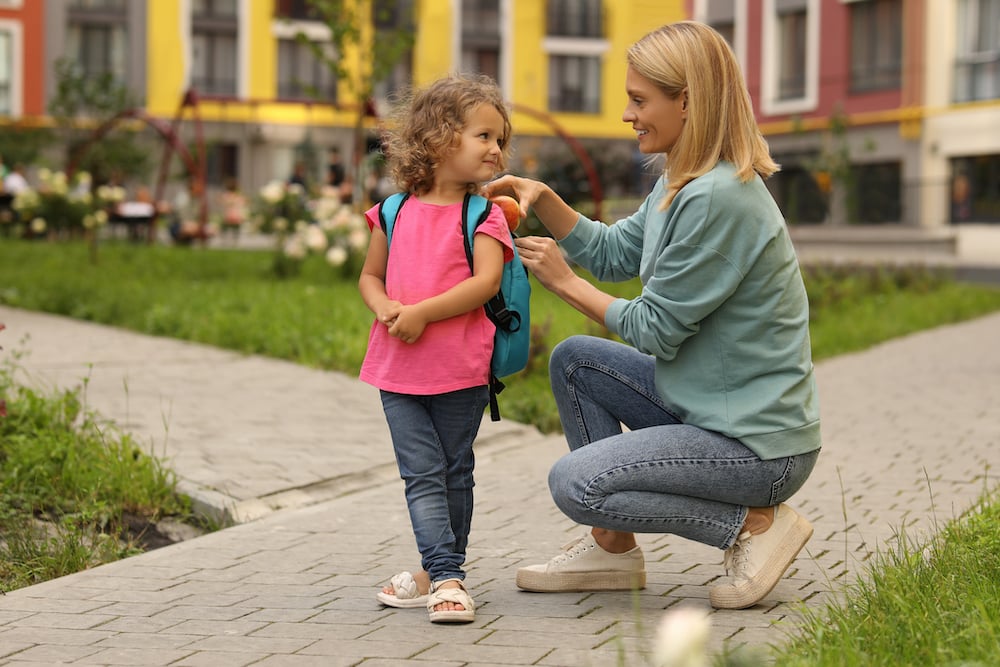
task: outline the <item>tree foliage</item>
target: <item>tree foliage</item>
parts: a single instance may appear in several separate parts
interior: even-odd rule
[[[67,165],[75,160],[75,168],[91,172],[95,183],[106,182],[125,174],[142,178],[150,172],[151,156],[148,146],[143,145],[140,132],[125,126],[106,134],[97,142],[92,142],[94,130],[120,113],[139,106],[132,92],[109,72],[97,75],[86,75],[75,61],[63,57],[55,64],[56,92],[48,107],[49,113],[56,119],[57,131],[67,149]]]

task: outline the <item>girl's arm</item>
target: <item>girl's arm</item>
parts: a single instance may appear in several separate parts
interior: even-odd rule
[[[388,254],[388,246],[387,237],[380,227],[374,227],[372,233],[364,264],[361,271],[358,284],[361,295],[367,306],[373,313],[378,321],[388,326],[397,318],[401,304],[388,298],[385,286],[385,278]]]
[[[473,260],[474,274],[443,293],[411,305],[401,306],[394,322],[390,325],[389,333],[408,343],[416,342],[429,323],[447,319],[481,307],[499,291],[503,267],[504,247],[500,241],[486,234],[478,234],[475,239]]]

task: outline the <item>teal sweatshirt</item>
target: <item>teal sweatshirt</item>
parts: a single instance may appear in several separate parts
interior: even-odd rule
[[[814,451],[821,446],[819,410],[810,346],[807,298],[798,263],[780,211],[759,176],[741,184],[732,165],[721,161],[714,169],[683,187],[665,212],[659,206],[666,192],[662,178],[636,213],[610,226],[581,216],[560,245],[570,257],[602,281],[623,281],[639,276],[643,287],[640,295],[631,300],[618,299],[606,310],[605,323],[608,329],[639,350],[656,357],[656,386],[667,407],[686,423],[737,438],[764,460]]]

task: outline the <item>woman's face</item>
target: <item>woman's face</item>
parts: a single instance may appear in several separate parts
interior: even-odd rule
[[[644,154],[669,153],[680,136],[686,116],[686,94],[679,95],[676,99],[672,99],[658,86],[628,66],[626,76],[626,89],[628,101],[622,116],[623,122],[630,123],[636,132],[640,151]]]

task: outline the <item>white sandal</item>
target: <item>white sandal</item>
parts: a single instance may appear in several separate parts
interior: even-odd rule
[[[395,575],[390,579],[389,584],[394,590],[393,594],[379,590],[376,596],[377,601],[384,605],[396,608],[418,608],[426,605],[429,594],[420,594],[415,580],[411,573],[405,571]]]
[[[475,604],[465,588],[464,583],[458,579],[447,579],[432,584],[432,591],[428,597],[426,604],[429,614],[429,621],[437,623],[467,623],[475,620]],[[445,610],[435,611],[433,607],[448,602],[464,606],[464,610]],[[460,584],[458,588],[443,588],[439,587],[446,581],[456,581]]]

